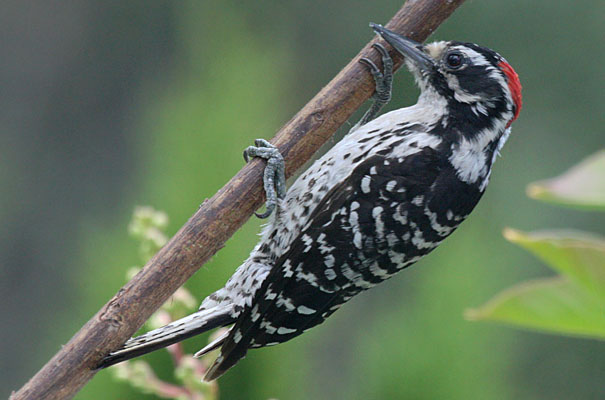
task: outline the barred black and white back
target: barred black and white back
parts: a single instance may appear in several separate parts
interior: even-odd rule
[[[493,163],[510,131],[510,124],[517,116],[521,106],[520,85],[516,74],[503,58],[490,50],[473,44],[454,42],[437,42],[423,47],[378,26],[374,29],[407,58],[406,62],[422,91],[416,105],[390,112],[355,128],[295,181],[277,207],[250,256],[222,288],[208,297],[197,313],[127,342],[123,348],[109,355],[104,367],[213,328],[233,324],[228,333],[200,351],[198,356],[220,346],[222,351],[205,379],[215,379],[246,355],[247,349],[273,345],[290,340],[323,321],[354,295],[372,287],[417,261],[441,243],[469,215],[485,190]],[[453,60],[462,65],[448,65]]]

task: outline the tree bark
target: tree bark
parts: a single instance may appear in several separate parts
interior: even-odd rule
[[[54,357],[11,398],[15,399],[63,399],[73,397],[96,373],[96,367],[104,356],[124,343],[169,297],[178,288],[221,248],[229,237],[242,225],[263,202],[262,177],[264,163],[259,160],[252,160],[210,199],[205,201],[199,209],[162,249],[148,262],[146,266],[88,321]],[[344,69],[280,130],[271,142],[277,146],[286,159],[286,175],[290,176],[309,159],[374,91],[374,81],[365,67],[357,62],[362,57],[368,57],[380,66],[379,55],[369,46],[378,40],[375,36]],[[464,0],[408,0],[385,27],[421,42],[425,40]],[[397,70],[402,61],[401,55],[390,49]]]

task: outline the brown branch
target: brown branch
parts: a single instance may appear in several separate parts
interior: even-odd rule
[[[120,346],[190,277],[223,246],[225,242],[250,216],[263,203],[262,180],[263,162],[256,160],[248,164],[209,200],[205,201],[201,207],[177,233],[147,264],[144,269],[129,282],[95,315],[70,340],[26,385],[13,395],[12,399],[61,399],[73,397],[97,372],[93,369],[109,351]],[[272,141],[286,158],[288,177],[310,158],[373,92],[374,84],[370,74],[358,61],[363,55],[379,62],[377,54],[369,48],[377,39],[373,38],[344,69],[280,130]],[[387,24],[388,28],[422,42],[465,0],[409,0]],[[401,56],[392,52],[396,69],[401,65]]]

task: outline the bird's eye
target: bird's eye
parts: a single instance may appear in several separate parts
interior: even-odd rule
[[[459,53],[455,53],[455,52],[447,55],[445,60],[448,67],[452,69],[457,69],[461,67],[463,63],[464,59],[464,57]]]

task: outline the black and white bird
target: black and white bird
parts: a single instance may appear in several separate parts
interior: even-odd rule
[[[127,341],[123,347],[109,354],[102,363],[102,368],[146,353],[220,326],[232,326],[225,334],[196,354],[201,355],[220,347],[220,354],[205,376],[206,381],[216,379],[245,356],[248,350],[285,342],[321,323],[344,303],[357,294],[389,278],[420,259],[440,244],[471,212],[486,189],[493,163],[510,133],[510,126],[521,110],[521,87],[517,74],[504,58],[491,50],[471,43],[441,41],[422,45],[372,23],[374,30],[403,56],[421,91],[417,104],[390,112],[373,119],[381,106],[390,99],[392,63],[387,51],[380,44],[373,47],[382,54],[384,68],[381,72],[370,60],[362,59],[376,80],[375,103],[358,124],[338,143],[297,179],[286,192],[283,159],[277,150],[266,141],[259,140],[245,151],[245,156],[267,158],[264,181],[268,199],[266,216],[272,214],[259,242],[245,261],[222,288],[206,298],[197,312],[173,323]]]

